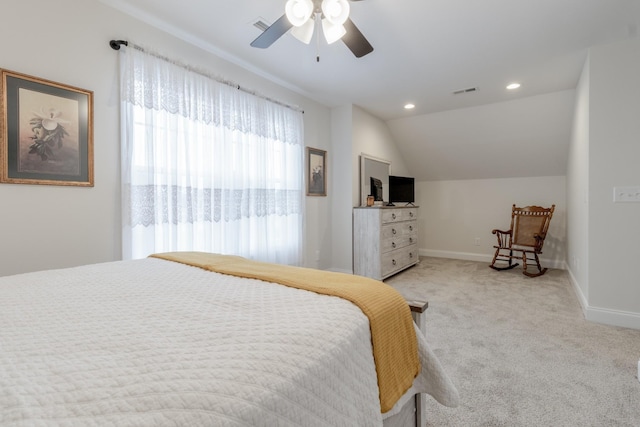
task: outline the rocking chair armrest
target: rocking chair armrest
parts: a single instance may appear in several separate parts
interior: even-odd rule
[[[497,229],[493,229],[492,232],[492,234],[496,234],[500,233],[501,234],[505,234],[509,235],[512,234],[512,230],[508,230],[506,231]]]
[[[535,234],[533,236],[536,241],[536,246],[535,251],[538,253],[542,253],[542,246],[543,246],[546,235],[546,234],[533,233]]]
[[[506,231],[497,229],[493,229],[492,234],[496,235],[497,241],[497,246],[494,247],[497,248],[502,248],[509,247],[511,246],[511,242],[512,230],[510,230]]]

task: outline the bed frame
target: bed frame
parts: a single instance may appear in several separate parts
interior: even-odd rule
[[[407,402],[399,413],[384,420],[383,427],[422,427],[426,424],[425,412],[425,403],[426,395],[420,392]],[[426,317],[424,313],[428,307],[428,302],[415,300],[406,301],[410,306],[413,318],[418,327],[423,334],[426,333]]]

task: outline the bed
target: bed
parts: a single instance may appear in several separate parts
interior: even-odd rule
[[[96,425],[141,426],[185,425],[230,426],[383,426],[410,424],[420,417],[413,406],[425,392],[444,405],[457,406],[458,394],[416,324],[412,322],[419,362],[417,375],[398,392],[381,376],[386,368],[397,369],[396,362],[380,365],[385,356],[405,343],[381,343],[374,327],[383,328],[395,321],[388,309],[383,322],[368,313],[371,304],[362,307],[346,298],[298,288],[295,284],[276,283],[280,279],[256,278],[255,273],[276,265],[248,262],[255,271],[247,275],[219,271],[191,261],[194,255],[201,261],[213,257],[222,268],[240,258],[198,253],[176,253],[71,268],[0,277],[0,426],[53,425],[84,426]],[[355,276],[278,265],[276,269],[291,269],[300,282],[316,276],[326,283],[361,280]],[[394,389],[396,395],[389,400],[387,391]]]

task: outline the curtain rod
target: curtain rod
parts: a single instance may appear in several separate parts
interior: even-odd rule
[[[296,106],[290,105],[280,101],[270,98],[251,90],[241,87],[239,84],[213,76],[197,69],[175,61],[154,52],[146,51],[143,47],[136,45],[130,46],[141,51],[179,66],[208,78],[210,78],[218,82],[235,88],[251,95],[255,96],[284,107],[303,113],[305,111]],[[119,51],[122,45],[129,46],[129,42],[125,40],[110,40],[109,44],[112,49]]]

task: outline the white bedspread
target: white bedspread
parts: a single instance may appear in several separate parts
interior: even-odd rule
[[[0,278],[0,426],[53,425],[86,426],[97,425],[140,426],[371,426],[382,425],[368,320],[356,306],[344,300],[264,282],[227,276],[171,262],[150,258],[34,273]],[[427,375],[413,385],[419,389],[427,387],[440,402],[454,405],[458,395],[420,338],[421,358]]]

